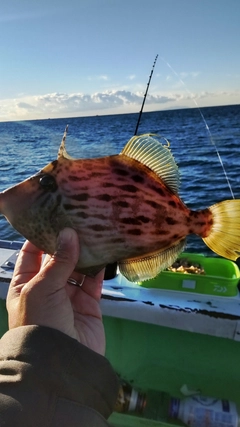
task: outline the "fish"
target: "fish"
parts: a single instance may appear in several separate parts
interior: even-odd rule
[[[40,249],[48,254],[55,254],[58,233],[65,227],[70,227],[77,231],[81,247],[81,253],[75,269],[85,275],[94,276],[106,265],[117,262],[120,271],[128,280],[133,282],[144,281],[155,277],[164,269],[170,266],[184,249],[188,235],[193,234],[200,236],[208,247],[217,254],[234,261],[240,256],[240,200],[225,200],[199,211],[190,210],[179,197],[180,173],[167,141],[159,136],[150,133],[132,137],[119,154],[88,159],[74,159],[66,152],[66,127],[58,153],[58,157],[33,176],[18,184],[0,193],[0,211],[18,232]]]

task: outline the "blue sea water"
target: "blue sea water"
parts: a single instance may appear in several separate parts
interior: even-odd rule
[[[201,113],[198,108],[143,113],[137,134],[146,133],[158,133],[170,141],[172,152],[179,167],[181,175],[181,182],[180,195],[183,200],[190,208],[198,210],[209,206],[222,200],[232,198],[231,193],[216,150],[217,149],[223,164],[235,198],[240,198],[240,105],[212,107],[201,108]],[[68,123],[69,127],[66,146],[70,156],[78,158],[97,157],[118,153],[133,135],[137,124],[138,114],[130,114],[60,119],[37,120],[0,123],[0,146],[1,150],[0,167],[0,191],[5,189],[25,179],[34,174],[51,161],[57,158],[57,154],[64,130]],[[4,217],[0,216],[0,239],[11,240],[22,240],[21,236],[8,224]],[[211,254],[199,237],[189,236],[187,250]],[[206,123],[211,134],[207,131]]]

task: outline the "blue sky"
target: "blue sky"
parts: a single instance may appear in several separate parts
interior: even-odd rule
[[[0,72],[0,121],[56,117],[66,117],[137,112],[140,108],[154,59],[159,54],[152,79],[144,111],[191,107],[197,106],[240,104],[240,0],[234,0],[51,0],[4,0],[1,4],[0,23],[1,27],[0,48],[1,53]]]

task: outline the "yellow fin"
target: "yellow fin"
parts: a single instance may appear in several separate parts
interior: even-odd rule
[[[149,168],[156,173],[169,188],[175,193],[177,193],[179,189],[180,180],[179,171],[174,159],[169,148],[169,144],[167,140],[163,138],[164,142],[168,144],[167,146],[162,144],[158,138],[162,138],[160,136],[148,134],[145,134],[140,136],[135,136],[130,139],[120,154],[123,154],[140,162]]]
[[[157,252],[153,254],[138,259],[126,260],[119,262],[119,269],[123,276],[124,276],[130,281],[135,282],[148,280],[155,277],[164,269],[171,265],[175,261],[178,256],[181,251],[182,253],[185,243],[185,238],[176,245],[161,252]]]
[[[235,260],[240,257],[240,200],[227,200],[214,205],[209,208],[213,216],[213,225],[210,232],[209,236],[203,238],[203,240],[209,248],[219,255],[232,260]]]
[[[67,135],[68,129],[68,125],[67,125],[65,130],[63,136],[58,153],[58,159],[63,157],[63,158],[71,160],[74,160],[74,158],[73,158],[69,155],[68,154],[65,147],[65,143]]]

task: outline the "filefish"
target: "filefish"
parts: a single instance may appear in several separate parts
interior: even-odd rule
[[[180,180],[179,171],[168,144],[156,135],[148,134],[132,137],[123,149],[120,154],[91,159],[74,159],[68,155],[65,146],[67,128],[58,151],[58,158],[50,163],[34,176],[0,193],[0,211],[18,232],[47,254],[55,253],[58,232],[66,226],[77,230],[82,250],[75,270],[92,277],[109,263],[117,262],[121,273],[130,281],[143,281],[154,277],[162,270],[171,265],[184,248],[187,236],[193,233],[200,236],[209,248],[221,256],[234,260],[240,256],[240,200],[226,200],[200,211],[190,210],[178,196]]]

